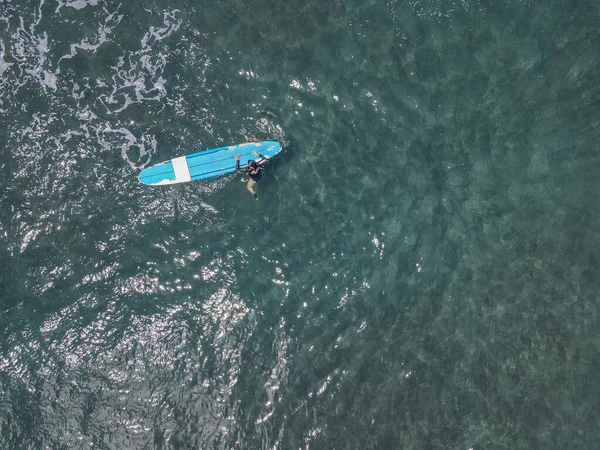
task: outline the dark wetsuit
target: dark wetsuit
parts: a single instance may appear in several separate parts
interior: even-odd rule
[[[247,173],[249,176],[252,181],[257,182],[261,179],[262,175],[263,177],[262,167],[268,160],[268,158],[262,155],[259,155],[260,158],[258,162],[257,160],[255,168],[248,166],[244,168],[240,168],[240,163],[239,159],[236,163],[236,172]]]

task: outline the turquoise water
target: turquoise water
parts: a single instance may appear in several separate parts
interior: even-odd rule
[[[0,1],[0,178],[0,448],[5,449],[306,449],[398,448],[403,449],[589,449],[598,447],[600,338],[598,262],[600,95],[598,50],[600,9],[594,2],[332,1],[107,2],[102,0],[48,1]],[[170,187],[150,188],[136,181],[141,168],[191,151],[253,140],[279,140],[284,148],[259,185],[260,201],[253,201],[240,175]]]

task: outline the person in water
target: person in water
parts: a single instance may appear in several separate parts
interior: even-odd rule
[[[255,191],[255,186],[258,181],[262,178],[263,174],[262,167],[269,159],[255,151],[252,154],[260,158],[258,161],[248,160],[246,168],[240,168],[240,156],[236,154],[236,171],[242,173],[247,173],[250,179],[249,180],[246,187],[253,195],[256,200],[259,198]]]

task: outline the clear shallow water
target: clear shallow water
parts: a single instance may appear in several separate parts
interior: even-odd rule
[[[597,264],[599,100],[597,7],[592,3],[510,2],[504,5],[458,2],[311,2],[302,4],[223,2],[191,5],[183,2],[124,4],[81,0],[73,2],[0,2],[0,107],[2,147],[0,209],[0,331],[0,448],[167,448],[594,448],[599,439],[597,374],[600,363]],[[286,148],[259,186],[261,201],[253,202],[239,176],[152,190],[136,182],[140,168],[189,151],[255,139],[278,139]]]

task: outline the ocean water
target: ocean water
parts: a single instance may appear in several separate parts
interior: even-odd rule
[[[0,11],[0,449],[595,449],[600,441],[600,283],[599,279],[600,5],[591,1],[338,0],[297,2],[220,0],[214,2],[66,0],[3,0]],[[240,175],[168,187],[147,187],[136,181],[141,168],[191,151],[247,141],[273,139],[285,148],[258,185],[260,201],[252,200]]]

